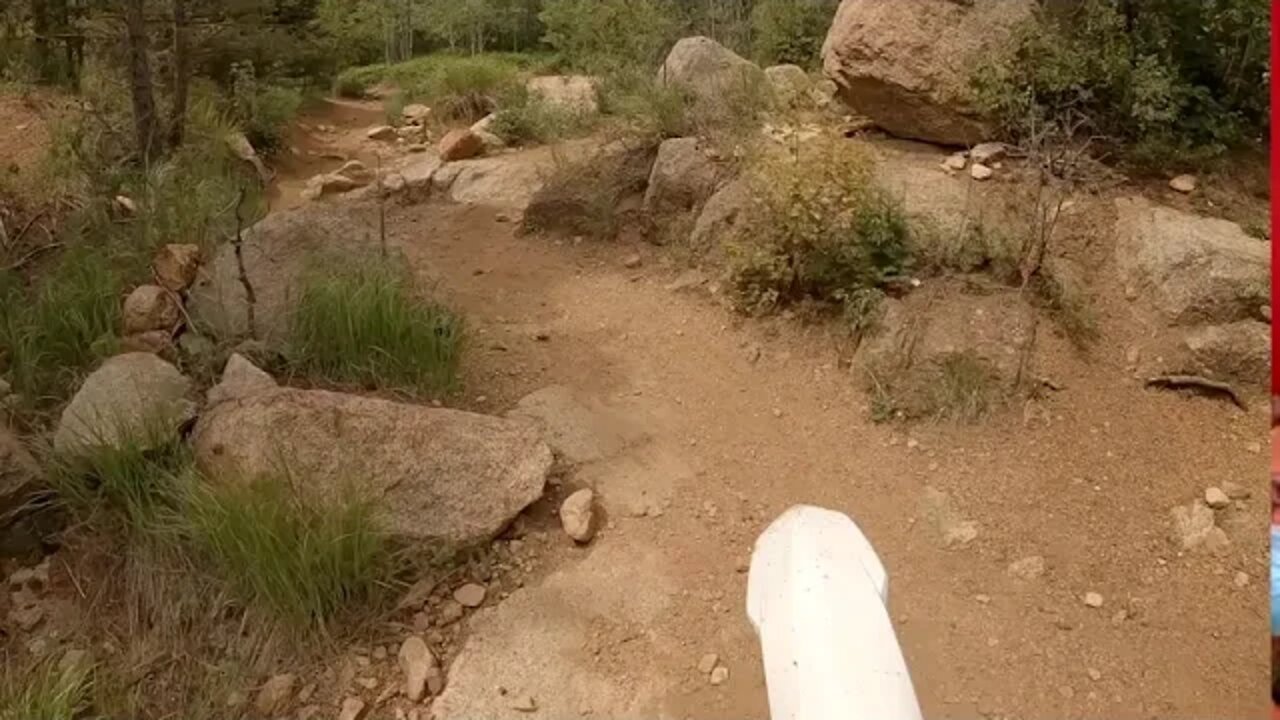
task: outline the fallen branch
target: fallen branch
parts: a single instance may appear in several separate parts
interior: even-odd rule
[[[1149,378],[1145,383],[1145,386],[1163,389],[1183,389],[1188,388],[1204,390],[1212,394],[1226,395],[1238,407],[1243,410],[1247,410],[1247,406],[1235,389],[1226,383],[1194,375],[1162,375]]]
[[[24,255],[7,267],[7,271],[18,271],[39,255],[44,252],[62,247],[65,244],[61,242],[54,242],[45,245],[39,246]]]

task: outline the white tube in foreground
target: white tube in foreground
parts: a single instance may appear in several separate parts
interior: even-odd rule
[[[769,526],[756,542],[748,579],[747,612],[761,640],[771,720],[922,720],[919,704],[887,610],[887,576],[877,554],[855,523],[844,514],[811,506],[793,506]]]

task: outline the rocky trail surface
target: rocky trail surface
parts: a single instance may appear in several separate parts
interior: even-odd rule
[[[754,539],[780,512],[801,502],[847,512],[868,534],[890,573],[891,612],[927,717],[1247,717],[1263,709],[1266,559],[1261,407],[1245,412],[1219,400],[1146,390],[1120,337],[1109,337],[1085,360],[1055,336],[1043,340],[1040,369],[1062,390],[1011,408],[979,424],[879,425],[869,420],[869,400],[829,330],[782,319],[747,320],[725,311],[713,284],[683,268],[660,249],[625,238],[613,244],[524,234],[514,221],[526,200],[507,194],[504,184],[545,160],[545,148],[456,163],[445,192],[425,202],[387,203],[388,242],[404,254],[423,285],[466,315],[470,336],[461,408],[539,421],[561,468],[549,493],[519,521],[516,539],[541,568],[510,593],[470,614],[432,711],[438,718],[577,717],[766,718],[767,702],[758,643],[745,615],[746,569]],[[600,530],[590,544],[577,544],[559,530],[558,501],[581,487],[594,490]],[[1227,539],[1215,552],[1183,551],[1179,541],[1206,529],[1195,509],[1209,487],[1231,487],[1226,504],[1215,494],[1207,528]],[[359,227],[377,222],[370,202],[325,204]],[[924,165],[938,176],[936,152]]]

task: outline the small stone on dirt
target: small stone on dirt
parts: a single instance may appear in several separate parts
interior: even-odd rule
[[[633,269],[639,267],[642,263],[642,255],[635,253],[626,257],[623,262],[624,268]]]
[[[1001,160],[1006,156],[1007,148],[1003,143],[995,142],[985,142],[974,146],[970,152],[970,157],[974,162],[986,165],[990,165]]]
[[[948,169],[954,171],[959,171],[964,169],[967,164],[967,160],[963,153],[956,153],[951,155],[943,161],[943,166]]]
[[[1211,487],[1205,490],[1204,497],[1205,502],[1211,509],[1222,509],[1228,507],[1230,503],[1230,498],[1223,490],[1217,487]]]
[[[467,583],[456,589],[453,593],[453,597],[455,601],[464,607],[471,608],[479,607],[484,601],[486,594],[486,588],[482,585],[475,583]]]
[[[463,617],[464,613],[463,605],[451,599],[441,604],[438,615],[438,624],[445,625],[455,622]]]
[[[431,108],[425,105],[417,103],[413,103],[405,106],[402,111],[402,116],[407,122],[414,123],[420,123],[426,120],[431,114]]]
[[[974,180],[983,181],[990,179],[995,172],[989,167],[980,163],[974,162],[970,168],[970,175]]]
[[[1045,571],[1045,561],[1043,557],[1039,556],[1029,556],[1013,562],[1008,567],[1008,574],[1016,578],[1029,581],[1037,579],[1043,575]]]
[[[371,140],[386,141],[393,140],[398,136],[395,128],[388,125],[381,125],[369,128],[366,133],[366,137]]]
[[[365,704],[361,699],[354,697],[348,697],[342,701],[338,720],[359,720],[362,716],[365,709]]]
[[[709,679],[710,684],[714,686],[718,686],[726,682],[729,676],[729,669],[723,666],[717,666],[711,671]]]
[[[372,690],[378,687],[379,681],[377,678],[369,677],[360,677],[355,679],[355,683],[367,690]]]
[[[1104,603],[1104,598],[1100,593],[1094,592],[1087,592],[1084,596],[1083,600],[1085,605],[1092,608],[1101,608]]]
[[[1216,526],[1214,511],[1200,499],[1186,506],[1179,506],[1172,509],[1171,513],[1174,529],[1173,538],[1183,550],[1193,550],[1202,547],[1211,552],[1218,552],[1230,544],[1224,531]]]
[[[143,285],[133,290],[127,297],[124,303],[122,313],[124,332],[127,335],[155,330],[171,330],[177,325],[181,315],[181,309],[178,301],[172,292],[158,285]]]
[[[529,713],[536,712],[538,707],[535,699],[531,696],[526,695],[519,697],[511,703],[511,708],[516,711]]]
[[[405,677],[405,694],[413,703],[421,700],[425,691],[428,678],[436,664],[436,660],[424,640],[417,636],[411,636],[402,643],[398,655],[398,662],[401,670]]]
[[[440,141],[438,147],[440,158],[446,162],[470,158],[481,154],[484,150],[483,138],[467,128],[450,130]]]
[[[1222,489],[1228,497],[1234,500],[1239,500],[1248,499],[1251,494],[1250,490],[1236,483],[1229,481],[1222,482]]]
[[[296,682],[296,676],[289,673],[273,675],[260,687],[254,702],[254,708],[261,715],[265,717],[272,717],[283,711],[291,696]]]
[[[1183,174],[1172,178],[1169,182],[1169,187],[1176,191],[1184,194],[1193,192],[1196,188],[1197,184],[1197,178],[1193,175],[1187,174]]]
[[[701,657],[697,665],[698,672],[703,675],[709,675],[715,669],[718,664],[719,659],[717,654],[713,653],[707,653]]]
[[[1242,571],[1236,571],[1233,581],[1238,588],[1244,588],[1248,586],[1251,580],[1249,575]]]
[[[564,532],[576,542],[581,543],[588,543],[592,538],[596,530],[593,511],[594,493],[590,488],[583,488],[573,493],[565,499],[560,508],[559,514]]]
[[[301,703],[307,703],[314,695],[318,688],[317,684],[313,682],[306,685],[300,690],[297,696],[297,700]]]
[[[1095,682],[1100,681],[1102,677],[1102,673],[1098,670],[1094,668],[1087,668],[1087,674],[1090,679]]]
[[[1252,454],[1261,454],[1262,449],[1261,443],[1255,442],[1251,442],[1246,445],[1246,450]]]
[[[549,341],[551,337],[550,331],[545,329],[538,329],[533,334],[533,338],[538,341],[543,342]]]
[[[196,281],[200,257],[199,245],[192,244],[166,244],[160,248],[153,260],[152,266],[158,285],[175,292],[185,291]]]

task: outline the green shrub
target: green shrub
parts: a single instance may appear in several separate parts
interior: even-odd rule
[[[404,102],[421,102],[432,106],[434,116],[446,120],[474,121],[491,112],[500,99],[520,83],[522,69],[545,60],[539,56],[504,53],[492,53],[472,56],[433,54],[390,65],[373,65],[348,69],[339,74],[335,82],[335,91],[344,96],[361,97],[374,85],[386,83],[396,87]]]
[[[752,10],[753,51],[757,60],[764,64],[790,63],[806,67],[813,67],[818,59],[822,44],[833,16],[833,8],[824,3],[807,0],[759,0]]]
[[[592,126],[594,117],[590,114],[547,102],[539,96],[529,92],[522,84],[513,88],[500,99],[489,130],[509,144],[547,143],[582,134]]]
[[[909,263],[909,229],[904,214],[897,203],[873,183],[871,159],[848,141],[822,140],[800,147],[794,157],[763,156],[748,170],[754,201],[744,225],[750,233],[729,247],[730,273],[734,296],[741,308],[752,311],[765,311],[808,299],[837,304],[869,302],[863,292],[881,287],[906,271]]]
[[[291,492],[289,478],[268,477],[240,483],[206,484],[195,488],[183,508],[183,520],[198,554],[211,562],[221,575],[230,581],[246,603],[268,609],[280,620],[298,627],[324,623],[349,604],[369,599],[389,568],[391,555],[388,539],[376,529],[370,504],[344,498],[303,502]]]
[[[385,262],[350,265],[320,264],[306,273],[296,307],[291,317],[287,356],[293,370],[339,383],[354,383],[369,387],[392,387],[424,392],[443,392],[453,387],[462,337],[462,321],[442,306],[414,297],[411,278],[402,267]]]
[[[293,89],[263,82],[257,79],[252,64],[242,63],[234,66],[231,90],[231,99],[236,122],[257,151],[268,155],[281,149],[285,143],[285,135],[288,125],[296,116],[302,101],[301,93]]]
[[[678,34],[677,12],[673,4],[664,0],[546,0],[540,18],[546,29],[543,41],[576,67],[595,73],[613,72],[628,67],[656,68],[663,53]]]
[[[1247,0],[1220,0],[1198,3],[1155,1],[1124,3],[1114,0],[1088,0],[1055,13],[1045,9],[1017,32],[1011,52],[982,61],[973,74],[973,86],[980,105],[1000,121],[1013,139],[1025,139],[1048,130],[1107,138],[1126,158],[1145,163],[1209,157],[1244,141],[1260,139],[1268,125],[1268,14],[1266,4]]]
[[[689,97],[678,88],[661,83],[654,74],[646,69],[632,67],[621,69],[605,76],[599,87],[600,107],[603,114],[620,118],[630,126],[629,130],[637,135],[657,140],[690,135],[694,130]]]

